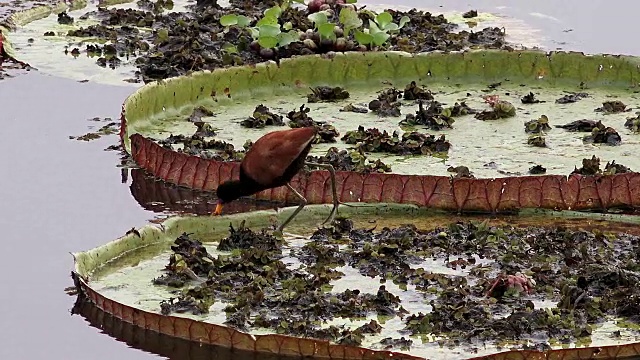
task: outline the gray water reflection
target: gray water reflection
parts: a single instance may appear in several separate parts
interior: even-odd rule
[[[69,140],[67,136],[85,133],[89,124],[86,119],[98,116],[117,117],[123,100],[130,91],[131,87],[101,86],[50,77],[33,72],[0,82],[0,106],[3,138],[0,142],[2,176],[0,176],[0,209],[4,248],[0,269],[3,274],[0,317],[0,359],[155,359],[160,358],[189,359],[189,352],[161,352],[145,344],[127,343],[144,351],[133,350],[90,326],[80,317],[71,317],[68,311],[75,301],[61,290],[72,283],[68,277],[72,262],[69,252],[91,248],[121,235],[133,226],[141,226],[154,216],[154,211],[176,210],[168,206],[159,209],[139,204],[128,186],[121,184],[117,153],[102,150],[116,141],[114,136],[87,143]],[[541,0],[537,1],[479,0],[471,5],[468,1],[448,0],[445,9],[466,11],[471,8],[520,18],[543,31],[547,47],[598,53],[640,54],[640,44],[624,33],[631,31],[640,3],[625,1],[568,1]],[[446,2],[397,0],[396,4],[425,6],[436,9]]]
[[[130,195],[127,187],[120,182],[120,172],[114,167],[119,161],[118,153],[102,151],[117,140],[114,136],[87,143],[68,139],[70,135],[87,133],[88,119],[97,116],[117,117],[123,100],[130,90],[122,87],[97,86],[30,73],[0,82],[2,137],[0,144],[2,175],[0,179],[0,208],[4,248],[0,269],[2,284],[0,316],[0,359],[145,359],[153,356],[135,352],[90,328],[81,319],[68,315],[74,300],[63,292],[64,288],[72,284],[69,276],[73,259],[68,252],[91,248],[122,235],[133,226],[142,226],[153,214],[142,209]]]
[[[171,214],[186,214],[209,215],[215,210],[217,198],[213,192],[208,192],[193,190],[156,180],[155,178],[140,169],[132,169],[130,172],[131,184],[129,187],[132,196],[140,205],[144,209],[158,213]],[[273,209],[280,207],[287,206],[288,204],[279,203],[267,201],[259,201],[248,199],[241,199],[225,206],[225,213],[229,214],[234,213]]]
[[[549,0],[528,1],[524,0],[476,0],[472,1],[464,0],[373,0],[361,1],[357,3],[382,3],[395,4],[403,6],[417,6],[444,11],[466,11],[470,9],[502,15],[519,19],[537,29],[541,30],[545,39],[543,43],[546,49],[554,50],[558,48],[589,53],[602,53],[640,55],[640,43],[634,40],[634,25],[637,21],[637,14],[640,9],[640,2],[620,0],[592,0],[588,1],[572,0],[561,1]]]

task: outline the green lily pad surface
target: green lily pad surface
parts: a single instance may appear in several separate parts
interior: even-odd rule
[[[111,42],[96,38],[68,36],[68,32],[100,23],[88,14],[97,11],[99,6],[105,5],[94,2],[75,6],[75,10],[70,10],[65,13],[74,18],[73,24],[62,24],[58,22],[58,14],[62,12],[63,8],[57,9],[43,18],[25,19],[22,24],[7,36],[18,53],[18,58],[36,68],[43,73],[72,79],[80,81],[89,81],[113,85],[139,87],[138,83],[129,81],[135,73],[134,58],[127,59],[115,68],[97,66],[96,62],[100,56],[85,51],[87,45],[100,44],[107,44]],[[127,9],[135,6],[130,3],[124,3],[107,6],[116,9]],[[184,11],[186,2],[175,6],[175,11]],[[151,28],[139,28],[143,32],[151,32]],[[77,55],[74,50],[78,51]]]
[[[528,175],[531,168],[538,165],[546,169],[546,174],[567,175],[582,165],[582,160],[597,156],[603,164],[614,161],[634,171],[640,167],[634,152],[639,140],[637,129],[632,126],[639,101],[635,91],[636,59],[561,53],[549,55],[538,52],[494,52],[490,51],[448,55],[428,54],[413,56],[400,53],[376,53],[337,55],[333,59],[303,58],[282,61],[280,65],[259,65],[257,69],[234,68],[177,79],[158,86],[153,85],[133,95],[127,102],[127,132],[124,140],[127,145],[128,136],[138,133],[181,151],[181,144],[168,145],[165,140],[173,135],[191,136],[197,131],[196,120],[208,125],[215,135],[203,139],[229,142],[238,150],[249,140],[255,140],[266,132],[288,128],[288,113],[307,108],[309,117],[334,127],[339,133],[334,142],[314,145],[312,155],[324,155],[330,147],[353,148],[355,144],[340,139],[351,131],[374,128],[400,136],[415,131],[448,141],[450,145],[448,153],[402,156],[382,151],[376,143],[363,147],[369,160],[381,159],[394,173],[411,174],[450,175],[452,168],[466,166],[474,177],[487,178],[505,176]],[[478,114],[453,116],[450,125],[435,129],[413,124],[406,116],[415,115],[418,108],[415,100],[398,99],[400,115],[382,117],[369,110],[365,113],[340,111],[350,105],[367,109],[371,101],[377,99],[380,92],[393,88],[403,90],[412,82],[433,95],[433,100],[425,100],[422,105],[427,108],[436,100],[444,110],[462,102],[478,112],[492,111],[491,99],[506,101],[515,108],[515,115],[496,119],[487,119]],[[620,141],[594,142],[592,127],[583,132],[556,127],[586,119],[617,133]],[[247,128],[240,124],[251,117],[258,105],[266,106],[273,114],[281,116],[285,125]],[[348,92],[348,98],[331,102],[311,102],[307,98],[318,85],[333,87],[339,86]],[[537,122],[546,117],[548,125],[538,132],[530,122]],[[606,110],[617,101],[622,102],[621,109]],[[536,146],[534,137],[544,138],[544,147]],[[195,151],[195,155],[206,157],[212,153]],[[153,104],[145,102],[144,98],[155,96]],[[527,103],[532,94],[535,103]],[[567,102],[566,98],[575,98],[576,102]]]
[[[612,300],[621,306],[625,301],[612,294],[627,291],[625,282],[637,276],[630,259],[626,261],[629,249],[638,247],[634,220],[612,215],[529,213],[527,217],[505,217],[483,222],[483,218],[457,217],[408,206],[380,204],[346,209],[341,214],[354,218],[354,228],[340,237],[323,237],[320,230],[310,239],[312,229],[330,208],[325,205],[307,207],[294,222],[280,247],[266,256],[258,230],[273,221],[275,212],[263,211],[219,217],[173,218],[164,223],[161,231],[144,229],[97,249],[75,254],[77,272],[88,279],[91,288],[110,300],[151,313],[162,313],[208,323],[223,324],[256,335],[297,333],[303,325],[295,320],[300,308],[305,319],[316,320],[304,326],[317,329],[312,337],[326,339],[334,331],[332,342],[394,351],[432,359],[458,359],[490,354],[509,349],[565,349],[573,347],[618,345],[638,341],[633,312],[619,318],[601,314],[624,310],[607,308]],[[501,270],[510,274],[517,267],[534,281],[532,294],[510,290],[500,295],[489,289]],[[189,257],[170,258],[175,240],[186,238],[202,241],[209,258],[201,258],[193,251]],[[311,294],[326,301],[329,309],[363,309],[365,316],[327,316],[327,321],[315,317],[323,311],[305,300]],[[584,270],[599,267],[597,258],[608,259],[620,250],[627,255],[620,255],[620,271],[596,279]],[[228,240],[230,223],[236,231],[243,231],[243,225],[254,230],[255,244],[235,250]],[[264,312],[249,312],[246,320],[235,317],[242,310],[232,298],[238,295],[251,306],[260,307],[260,302],[273,303],[275,298],[282,297],[285,307],[275,305]],[[204,279],[192,280],[176,273],[184,285],[161,285],[160,278],[168,274],[172,263],[178,269],[188,268]],[[318,286],[317,290],[294,291],[290,286],[298,286],[272,274],[291,272],[307,286]],[[245,263],[244,268],[230,274],[230,260],[249,253],[262,255]],[[548,228],[534,243],[526,237],[513,237],[514,226],[532,234],[542,224]],[[467,250],[457,249],[456,232],[466,226],[472,226],[475,239],[462,240]],[[385,242],[359,243],[375,225],[374,234],[388,233]],[[263,268],[245,279],[246,286],[226,282],[240,278],[253,267]],[[214,289],[213,301],[202,297],[202,287]],[[302,274],[331,277],[316,284]],[[339,248],[346,261],[341,266],[332,247]],[[365,259],[353,262],[350,257],[372,252]],[[278,318],[284,308],[291,309],[290,318]],[[405,261],[411,264],[403,270],[391,270]],[[478,254],[488,254],[487,249],[496,249],[493,256],[483,257]],[[410,217],[415,228],[402,227]],[[277,216],[284,219],[292,209],[288,208]],[[267,327],[265,321],[274,317],[279,320]],[[208,274],[202,272],[207,263],[213,267]],[[260,294],[266,298],[257,302],[250,299]],[[542,268],[527,266],[541,260]],[[526,251],[532,259],[524,259],[520,251]],[[359,301],[373,301],[371,309]],[[609,249],[593,247],[599,241]],[[278,260],[268,260],[277,254],[282,257]],[[222,295],[226,286],[231,295]],[[337,224],[331,231],[341,232]],[[431,245],[421,247],[416,241]],[[495,338],[481,338],[492,333]],[[202,283],[207,276],[211,283]],[[340,300],[346,293],[349,300]],[[441,318],[448,313],[452,319]]]

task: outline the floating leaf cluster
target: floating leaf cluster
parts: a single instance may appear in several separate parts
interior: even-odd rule
[[[416,132],[404,132],[401,137],[395,131],[390,135],[385,131],[381,132],[375,128],[366,129],[362,126],[358,126],[358,130],[352,131],[348,131],[341,139],[348,144],[353,144],[365,152],[382,152],[399,155],[440,155],[448,153],[450,145],[443,134],[438,139],[433,135]]]
[[[521,102],[524,104],[530,104],[543,103],[546,101],[542,101],[536,98],[535,94],[533,92],[529,92],[526,96],[525,94],[521,99]]]
[[[591,134],[584,137],[583,141],[587,143],[605,144],[614,146],[619,145],[622,141],[621,137],[615,129],[611,127],[607,127],[600,122],[598,122],[591,132]]]
[[[380,92],[377,98],[371,101],[368,106],[370,110],[376,114],[381,117],[399,117],[401,114],[400,106],[403,104],[399,101],[402,97],[403,92],[395,88],[389,88]]]
[[[570,93],[568,94],[563,96],[555,101],[558,104],[563,104],[574,103],[584,98],[590,97],[589,96],[589,94],[585,93]]]
[[[627,107],[623,102],[618,100],[613,100],[615,101],[607,101],[603,102],[602,106],[598,108],[597,107],[594,111],[598,112],[602,112],[606,114],[620,113],[621,112],[629,111],[631,109],[627,109]]]
[[[475,114],[475,118],[481,120],[494,120],[512,117],[516,115],[516,109],[514,105],[509,102],[504,100],[500,100],[497,95],[493,95],[485,98],[485,102],[489,104],[492,110],[486,110],[479,112]]]
[[[472,47],[506,48],[503,31],[498,28],[487,28],[471,32],[466,30],[458,31],[457,25],[450,23],[441,15],[435,16],[428,12],[414,10],[407,12],[389,10],[378,13],[333,1],[311,1],[306,8],[290,6],[292,0],[255,2],[246,0],[232,0],[229,8],[224,8],[215,1],[199,0],[185,12],[170,12],[174,5],[172,0],[141,0],[137,3],[140,10],[128,9],[101,8],[79,17],[83,20],[92,17],[100,23],[69,31],[68,36],[84,37],[93,48],[105,41],[118,50],[113,53],[98,55],[97,65],[116,67],[132,58],[138,69],[135,81],[148,82],[186,74],[191,71],[208,70],[226,66],[253,64],[266,60],[275,60],[300,55],[320,54],[336,51],[366,51],[395,50],[415,52],[461,50]],[[78,56],[83,52],[97,56],[97,51],[81,50],[84,45],[71,49],[72,55]],[[75,21],[67,13],[60,13],[59,22],[69,24]],[[144,32],[141,28],[154,30]]]
[[[270,112],[269,108],[261,104],[255,108],[252,116],[248,118],[241,122],[241,126],[251,128],[263,128],[266,126],[284,126],[283,116]]]
[[[607,163],[603,171],[600,167],[600,159],[594,155],[591,159],[586,158],[582,160],[582,167],[578,168],[576,167],[572,174],[577,174],[589,176],[596,175],[613,175],[615,174],[632,172],[632,170],[625,166],[621,164],[616,164],[615,160]]]
[[[454,117],[462,116],[476,113],[477,111],[471,108],[464,102],[458,103],[456,102],[453,107],[448,108],[444,108],[442,104],[437,101],[431,100],[426,108],[423,101],[418,101],[418,109],[415,114],[408,114],[405,119],[400,122],[400,125],[409,125],[407,126],[420,125],[425,126],[429,129],[434,130],[441,130],[444,128],[452,128],[452,125],[455,121]]]
[[[278,333],[323,339],[342,344],[360,345],[367,337],[381,332],[386,324],[370,319],[358,329],[324,323],[332,319],[399,318],[406,326],[397,335],[441,335],[445,344],[473,344],[479,341],[501,343],[505,341],[528,342],[543,349],[552,341],[565,343],[588,340],[597,325],[614,317],[622,317],[629,322],[638,322],[640,267],[636,254],[640,251],[640,239],[634,235],[603,231],[599,223],[574,229],[561,226],[527,227],[504,225],[499,220],[453,222],[430,230],[419,230],[414,224],[391,228],[356,228],[349,219],[339,218],[330,226],[318,229],[302,247],[290,247],[265,231],[255,232],[241,225],[238,229],[230,228],[230,236],[220,241],[217,250],[225,252],[213,257],[202,243],[185,234],[177,238],[163,275],[153,281],[156,285],[173,287],[175,295],[161,303],[163,313],[184,312],[203,314],[214,303],[224,302],[228,325],[243,330],[266,328]],[[381,285],[372,293],[353,289],[340,292],[333,291],[333,283],[342,278],[347,267],[352,267],[365,277],[380,279]],[[432,308],[431,312],[407,312],[402,293],[411,290],[423,295]],[[390,349],[411,348],[412,341],[399,337],[382,339],[381,343]],[[455,271],[463,269],[466,275],[431,271],[424,261],[441,263]],[[551,301],[555,306],[540,308],[533,304],[535,300]],[[283,261],[285,254],[301,264],[289,268]]]
[[[348,99],[350,95],[347,91],[340,87],[319,86],[319,87],[312,88],[312,93],[307,96],[309,103],[324,102],[333,102]]]
[[[330,147],[325,155],[317,157],[309,155],[308,160],[313,163],[330,164],[338,171],[354,171],[362,173],[381,172],[391,172],[391,167],[383,162],[379,159],[373,161],[367,158],[362,149],[344,150],[346,149],[340,150],[335,147]]]
[[[629,129],[633,132],[636,133],[640,133],[640,115],[637,115],[639,116],[628,118],[626,119],[624,126]]]
[[[309,115],[310,109],[303,104],[298,110],[291,111],[286,115],[289,120],[288,125],[292,128],[309,127],[313,126],[317,128],[318,133],[313,143],[333,143],[337,141],[334,139],[340,135],[334,126],[326,123],[313,120]]]

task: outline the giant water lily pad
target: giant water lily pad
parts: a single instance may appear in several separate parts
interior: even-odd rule
[[[347,209],[342,213],[353,219],[353,227],[344,218],[332,228],[317,231],[310,237],[313,225],[331,209],[326,205],[306,207],[289,229],[298,235],[272,241],[258,230],[293,211],[289,208],[280,213],[262,211],[219,217],[186,217],[169,219],[159,227],[145,227],[98,248],[74,254],[78,285],[100,309],[140,326],[177,337],[246,350],[338,358],[390,357],[461,358],[491,354],[508,349],[527,350],[513,356],[543,356],[535,351],[557,349],[552,355],[566,358],[613,358],[617,354],[637,355],[629,344],[638,341],[634,281],[638,275],[633,255],[638,245],[637,219],[626,216],[531,212],[525,217],[500,217],[492,219],[458,217],[405,205],[383,204]],[[532,280],[530,292],[507,287],[509,275]],[[562,350],[568,347],[597,347],[598,353],[588,350]],[[352,346],[389,351],[375,354]],[[505,281],[491,287],[499,274],[504,273]],[[242,239],[258,241],[247,247]],[[412,226],[405,226],[407,218],[412,218]]]
[[[165,181],[197,189],[214,190],[218,183],[236,175],[243,148],[266,132],[296,126],[298,120],[327,129],[327,138],[318,139],[311,156],[323,156],[332,147],[346,149],[351,159],[383,160],[368,175],[346,170],[338,173],[339,193],[342,201],[405,202],[447,209],[497,211],[531,207],[559,209],[595,209],[637,206],[638,160],[633,156],[639,135],[628,124],[636,119],[638,60],[632,57],[527,51],[471,51],[447,54],[435,53],[413,55],[399,52],[351,53],[283,59],[279,64],[269,63],[197,73],[145,86],[128,98],[124,105],[122,139],[137,164]],[[300,175],[293,181],[311,202],[330,202],[326,171]],[[279,125],[248,128],[242,124],[255,123],[260,107],[282,120]],[[283,188],[258,194],[258,198],[280,200],[292,198]],[[585,120],[593,125],[582,131],[571,131],[574,123]],[[327,101],[322,99],[334,92],[347,92],[349,97]],[[399,109],[401,116],[393,116],[393,108]],[[389,166],[393,174],[382,174]]]
[[[199,70],[205,70],[236,64],[249,64],[265,60],[260,54],[260,48],[247,48],[252,39],[249,29],[228,21],[240,14],[251,21],[250,26],[257,26],[257,22],[275,2],[269,1],[256,3],[242,0],[218,1],[216,6],[204,7],[184,0],[168,1],[143,1],[104,1],[90,4],[81,10],[64,12],[60,9],[48,16],[16,29],[11,35],[11,40],[19,50],[22,60],[47,73],[81,80],[126,85],[130,82],[152,81]],[[369,3],[362,13],[363,18],[372,11],[381,12],[388,8],[395,9],[395,24],[406,14],[416,20],[414,24],[405,25],[397,34],[393,33],[387,43],[375,50],[402,50],[410,51],[457,50],[473,47],[501,48],[507,41],[514,46],[539,46],[540,40],[536,30],[518,20],[480,12],[472,19],[463,18],[461,12],[441,12],[422,8],[420,13],[407,7],[376,5]],[[294,4],[280,15],[281,32],[303,34],[313,25],[304,6]],[[319,44],[308,47],[310,39],[303,45],[304,35],[295,35],[291,44],[281,46],[278,57],[283,57],[311,53],[325,53],[330,50]],[[339,47],[335,50],[355,50],[356,40],[353,33],[343,38],[343,46],[349,44],[348,48]],[[403,45],[415,32],[430,33],[422,38]],[[339,23],[337,14],[332,22]],[[505,35],[502,28],[510,29]]]

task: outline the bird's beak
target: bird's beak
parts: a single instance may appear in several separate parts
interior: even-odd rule
[[[221,215],[223,207],[223,206],[222,202],[218,202],[215,210],[212,215],[214,216],[218,216]]]

